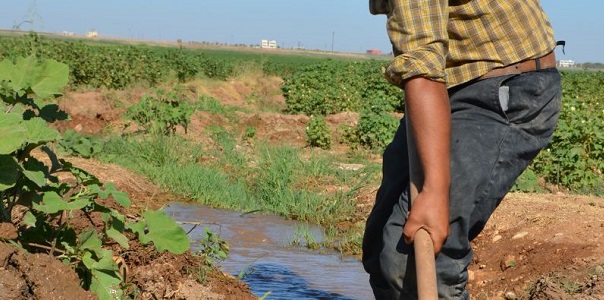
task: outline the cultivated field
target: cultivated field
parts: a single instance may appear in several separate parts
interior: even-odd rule
[[[0,147],[0,196],[3,202],[0,251],[4,263],[0,268],[0,293],[18,299],[41,297],[72,299],[124,297],[139,298],[202,299],[242,299],[254,297],[240,280],[219,272],[220,261],[228,254],[228,248],[217,235],[208,236],[199,252],[189,251],[185,233],[160,211],[168,201],[183,201],[242,211],[260,211],[323,225],[327,238],[322,244],[301,245],[314,249],[324,247],[359,256],[363,227],[380,182],[381,151],[391,138],[405,107],[402,92],[386,83],[380,72],[387,60],[361,56],[271,52],[124,44],[51,39],[31,34],[23,37],[0,37],[0,109],[0,138],[8,142]],[[474,299],[602,299],[604,295],[604,111],[604,72],[563,71],[564,98],[559,127],[550,145],[522,176],[474,244],[476,257],[471,267],[470,289]],[[48,266],[57,271],[49,283]]]

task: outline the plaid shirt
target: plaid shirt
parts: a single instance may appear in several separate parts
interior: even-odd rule
[[[371,14],[387,14],[387,29],[395,57],[386,71],[386,77],[393,84],[400,86],[404,80],[412,77],[419,76],[446,83],[450,87],[469,81],[483,75],[493,68],[502,67],[521,61],[542,56],[553,50],[556,44],[551,26],[538,0],[510,0],[504,1],[481,0],[368,0]]]

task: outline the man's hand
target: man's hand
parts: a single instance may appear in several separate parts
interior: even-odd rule
[[[416,232],[421,228],[427,230],[433,241],[435,254],[439,253],[449,233],[449,199],[450,177],[450,149],[451,119],[449,101],[445,84],[420,77],[415,77],[405,81],[403,86],[406,96],[406,116],[411,134],[408,138],[414,138],[414,143],[419,161],[416,166],[421,166],[421,171],[423,175],[418,184],[418,195],[413,201],[409,216],[403,232],[407,243],[412,243]]]
[[[406,223],[403,230],[404,237],[407,244],[411,244],[417,231],[423,228],[429,233],[434,245],[434,253],[437,254],[441,251],[442,246],[449,234],[449,212],[448,199],[449,195],[448,190],[444,194],[442,191],[434,192],[424,189],[417,197],[414,201]]]

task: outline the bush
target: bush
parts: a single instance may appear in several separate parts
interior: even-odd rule
[[[349,128],[345,133],[345,140],[349,142],[352,146],[362,146],[374,150],[383,151],[388,143],[391,141],[397,129],[399,120],[390,113],[377,106],[375,107],[371,107],[361,112],[357,126],[354,128]]]
[[[306,137],[308,145],[314,147],[318,147],[322,149],[331,149],[331,135],[328,128],[326,123],[324,117],[320,116],[312,116],[306,129]]]
[[[195,108],[187,103],[183,98],[173,91],[167,93],[162,90],[157,90],[155,97],[147,95],[143,96],[139,102],[128,109],[125,115],[128,118],[138,123],[152,133],[156,133],[166,135],[175,134],[177,126],[183,127],[186,133],[191,116],[194,112]]]

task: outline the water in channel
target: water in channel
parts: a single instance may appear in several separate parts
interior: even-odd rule
[[[338,300],[359,299],[373,299],[368,282],[368,276],[364,271],[361,264],[356,258],[342,257],[339,253],[328,251],[314,251],[292,247],[292,242],[300,237],[300,232],[310,232],[318,242],[321,238],[321,229],[302,223],[285,220],[281,217],[256,214],[244,214],[237,212],[213,209],[203,206],[174,203],[165,208],[165,211],[177,221],[183,222],[184,229],[188,231],[194,227],[191,223],[199,223],[189,235],[193,242],[192,247],[196,247],[195,242],[205,237],[205,227],[207,226],[229,244],[230,250],[228,257],[222,264],[224,271],[237,276],[243,269],[247,275],[242,279],[248,284],[255,295],[259,297],[271,292],[265,299],[334,299]]]

